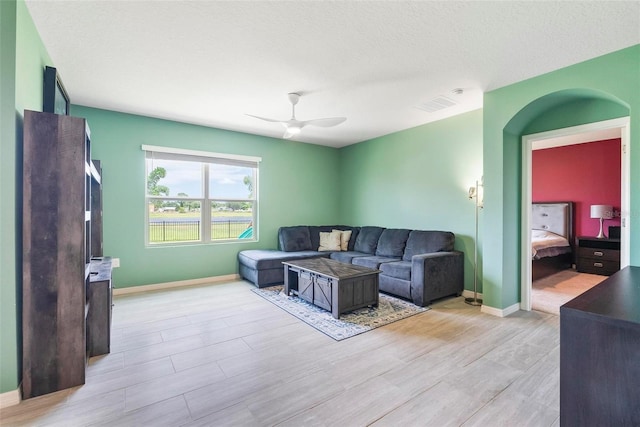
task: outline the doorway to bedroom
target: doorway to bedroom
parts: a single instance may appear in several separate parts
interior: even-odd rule
[[[618,237],[618,242],[611,243],[619,246],[619,262],[621,268],[629,264],[629,229],[626,225],[629,201],[629,157],[628,152],[629,118],[621,118],[523,136],[522,199],[522,214],[521,309],[526,310],[532,309],[557,314],[561,305],[606,279],[606,270],[582,268],[576,271],[576,264],[590,261],[578,256],[578,246],[589,246],[591,242],[579,237],[595,237],[599,232],[600,220],[596,218],[598,209],[612,205],[613,218],[604,220],[604,234],[608,237]],[[555,234],[546,229],[546,224],[541,226],[531,209],[546,206],[546,202],[566,202],[569,206],[569,212],[563,218],[553,218],[553,210],[540,214],[554,221],[568,220],[568,232],[563,236],[567,242],[562,244]],[[542,247],[539,238],[543,242],[554,241],[549,253],[560,252],[553,257],[543,258],[537,254],[545,255],[545,250],[537,251]],[[610,239],[595,239],[596,245],[605,244]],[[532,248],[532,237],[535,233],[537,239]],[[613,234],[609,236],[609,226]],[[565,262],[556,262],[556,258]]]

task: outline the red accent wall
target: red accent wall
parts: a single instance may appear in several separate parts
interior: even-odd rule
[[[621,139],[611,139],[602,141],[538,150],[532,152],[532,201],[537,202],[566,201],[575,201],[574,217],[576,236],[597,236],[599,229],[599,220],[590,218],[590,206],[594,204],[612,204],[616,213],[620,211],[621,197]],[[604,221],[604,234],[608,236],[608,226],[620,224],[619,216],[613,219]]]

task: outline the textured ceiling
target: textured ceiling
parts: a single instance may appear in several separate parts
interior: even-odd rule
[[[27,7],[74,104],[150,116],[280,138],[284,132],[282,126],[245,116],[249,114],[287,120],[291,112],[286,95],[290,91],[304,94],[296,109],[298,120],[342,116],[348,120],[334,128],[305,128],[298,141],[340,147],[482,107],[482,93],[613,51],[640,43],[640,2],[609,1],[499,2],[466,1],[388,2],[353,1],[299,2],[285,1],[62,1],[26,0]],[[415,107],[441,95],[455,101],[457,105],[430,114]],[[462,96],[451,93],[454,88],[464,88]]]

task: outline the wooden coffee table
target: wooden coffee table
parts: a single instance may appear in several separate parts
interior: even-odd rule
[[[331,312],[333,317],[337,319],[343,313],[367,306],[378,306],[379,300],[379,270],[340,262],[326,258],[312,258],[307,259],[284,262],[284,290],[287,296],[294,292],[299,297],[313,304]]]

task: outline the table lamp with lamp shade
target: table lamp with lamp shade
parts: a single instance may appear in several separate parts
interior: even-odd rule
[[[606,219],[613,219],[613,205],[591,205],[590,210],[590,217],[594,219],[600,219],[600,227],[599,234],[595,237],[600,238],[606,238],[603,231],[603,221]]]

